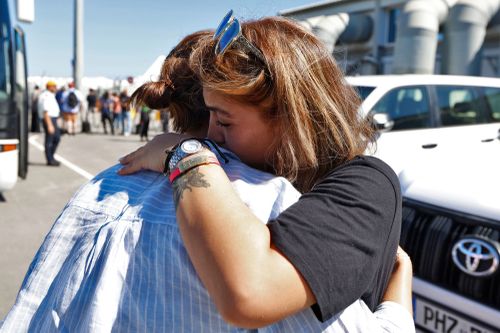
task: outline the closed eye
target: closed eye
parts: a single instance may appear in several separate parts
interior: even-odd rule
[[[216,120],[216,125],[222,127],[228,127],[231,125],[229,124],[220,122],[219,120]]]

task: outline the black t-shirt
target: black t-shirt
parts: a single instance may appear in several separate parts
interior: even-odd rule
[[[320,322],[327,320],[361,297],[373,312],[380,302],[392,271],[400,235],[401,223],[402,201],[398,178],[389,166],[377,158],[365,156],[360,156],[338,167],[331,172],[309,192],[302,195],[298,202],[287,209],[275,220],[268,223],[273,243],[291,262],[306,280],[318,302],[312,308]]]
[[[90,93],[87,97],[88,107],[95,107],[96,105],[96,101],[97,99],[96,95],[92,95]]]

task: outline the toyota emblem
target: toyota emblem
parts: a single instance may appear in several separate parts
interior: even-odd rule
[[[500,258],[499,247],[497,243],[487,239],[474,236],[466,236],[458,241],[453,247],[452,252],[453,261],[460,270],[470,275],[477,277],[484,277],[489,276],[495,273],[499,265]]]

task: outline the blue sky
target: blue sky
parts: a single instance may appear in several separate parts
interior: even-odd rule
[[[232,8],[238,17],[245,19],[274,15],[279,11],[317,2],[313,0],[261,0],[239,1],[233,0],[205,1],[127,0],[84,0],[84,76],[106,76],[110,78],[118,78],[142,74],[159,55],[166,54],[183,36],[200,29],[215,28],[226,12]],[[62,76],[71,76],[71,69],[73,25],[73,0],[35,0],[35,23],[22,25],[26,33],[29,75]]]

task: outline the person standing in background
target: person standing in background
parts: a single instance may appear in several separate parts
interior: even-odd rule
[[[107,134],[106,122],[108,122],[110,126],[111,130],[111,134],[114,135],[114,128],[112,118],[112,114],[111,110],[113,105],[113,101],[110,97],[108,91],[105,91],[100,99],[100,103],[101,120],[104,132],[104,134]]]
[[[122,135],[127,136],[129,136],[131,132],[131,121],[129,103],[129,98],[128,93],[126,89],[123,89],[119,96],[119,100],[121,105],[122,110],[121,117],[122,131]]]
[[[63,95],[66,89],[64,85],[63,84],[57,91],[55,95],[56,100],[59,106],[61,112],[63,112]]]
[[[111,97],[112,101],[112,115],[113,123],[115,130],[115,131],[120,129],[121,120],[122,114],[122,110],[120,100],[117,93],[113,92]]]
[[[36,133],[40,132],[40,119],[38,113],[38,99],[40,95],[40,89],[38,85],[35,85],[34,89],[31,95],[31,116],[32,114],[31,121],[31,132],[36,132]]]
[[[68,134],[72,135],[76,135],[76,130],[77,114],[81,111],[82,105],[84,100],[81,92],[75,88],[74,82],[70,82],[68,85],[69,89],[62,95],[63,109],[62,107],[63,115],[64,125]]]
[[[97,97],[96,92],[94,89],[90,88],[86,100],[87,98],[87,116],[86,114],[87,119],[87,121],[90,116],[92,126],[96,127],[98,126],[98,122],[96,120],[96,115]]]
[[[46,85],[46,90],[39,95],[38,102],[38,106],[39,118],[41,119],[45,134],[45,142],[44,142],[47,165],[52,166],[59,166],[61,163],[54,158],[55,152],[60,141],[60,130],[57,123],[57,120],[60,114],[60,110],[55,95],[56,89],[56,83],[52,81],[48,81]]]
[[[169,125],[170,115],[168,111],[169,110],[161,110],[160,113],[160,118],[162,126],[162,131],[165,132],[170,132]]]
[[[140,141],[144,141],[142,140],[145,139],[145,141],[149,141],[148,134],[148,133],[150,118],[151,109],[149,107],[145,106],[139,106],[138,108],[140,111]]]
[[[66,89],[67,88],[63,85],[56,91],[55,96],[56,100],[58,104],[61,116],[63,113],[63,95]],[[63,118],[58,119],[60,127],[61,135],[66,133],[65,123]]]

